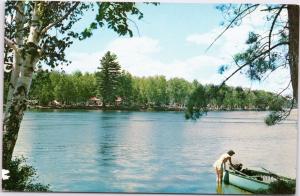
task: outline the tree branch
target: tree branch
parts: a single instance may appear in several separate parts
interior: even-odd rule
[[[136,22],[129,18],[126,19],[133,23],[137,31],[139,38],[140,36],[140,32],[137,24],[136,23]]]
[[[290,108],[286,114],[284,119],[286,119],[290,114],[294,106],[295,102],[295,98],[293,98],[292,103]]]
[[[286,5],[282,5],[276,14],[272,22],[272,23],[269,33],[269,37],[268,35],[269,40],[268,47],[270,51],[271,43],[272,32],[277,19],[280,14],[282,10],[285,6]],[[271,59],[270,54],[269,52],[269,63],[271,62],[270,59]]]
[[[268,11],[281,9],[281,7],[273,7],[275,8],[270,8],[259,10],[262,11]],[[287,6],[285,5],[283,5],[282,8],[287,8]]]
[[[270,118],[269,123],[267,122],[268,120],[264,121],[269,125],[273,125],[281,121],[286,120],[289,115],[290,117],[290,114],[292,110],[294,107],[295,102],[295,98],[294,97],[291,101],[291,104],[289,108],[288,107],[288,111],[287,109],[283,109],[279,111],[275,111],[270,114],[268,118]]]
[[[279,68],[282,67],[286,66],[288,64],[286,63],[283,64],[278,66],[274,69],[269,72],[271,73],[267,73],[269,74],[263,78],[262,81],[264,81],[268,78],[269,78],[270,75]]]
[[[234,62],[237,66],[237,67],[241,67],[240,66],[237,61],[234,57],[232,57]]]
[[[18,51],[18,49],[16,45],[13,41],[6,37],[4,37],[5,43],[5,44],[11,48],[16,52]]]
[[[255,4],[255,5],[250,6],[238,14],[236,16],[227,26],[213,41],[205,51],[208,51],[219,38],[230,28],[235,21],[247,11],[251,9],[252,8],[259,6],[259,4]],[[254,8],[253,12],[255,10]]]
[[[40,34],[42,35],[44,34],[51,28],[64,20],[74,11],[79,4],[81,2],[76,2],[65,15],[60,18],[54,22],[49,24],[49,25],[42,29]]]
[[[266,54],[275,48],[281,45],[285,45],[290,43],[288,42],[282,42],[280,43],[279,43],[273,46],[268,50],[265,51],[254,57],[254,58],[242,65],[232,73],[221,83],[220,87],[222,87],[226,82],[228,80],[239,71],[243,68],[248,65],[254,61],[258,58]]]
[[[25,16],[24,12],[22,11],[18,5],[16,5],[15,8],[18,13],[23,16]]]
[[[277,94],[277,97],[283,93],[284,91],[288,89],[291,83],[291,80],[290,80],[287,86],[288,87],[285,87],[282,91]]]

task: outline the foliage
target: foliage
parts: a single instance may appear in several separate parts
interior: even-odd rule
[[[95,22],[92,22],[89,27],[84,30],[81,34],[81,39],[92,36],[92,31],[98,28],[98,27],[102,27],[106,24],[108,28],[112,29],[120,35],[124,35],[129,34],[132,38],[133,34],[132,31],[129,27],[128,22],[127,13],[130,13],[132,15],[137,15],[138,19],[142,19],[143,18],[143,14],[136,6],[134,2],[119,3],[103,2],[97,2],[98,10],[98,12],[95,19]]]
[[[65,49],[72,45],[75,38],[81,40],[89,37],[92,35],[92,31],[107,24],[107,28],[111,29],[119,35],[134,35],[127,22],[132,20],[128,18],[129,15],[136,16],[138,20],[143,18],[143,13],[139,10],[134,2],[97,2],[99,3],[57,1],[41,2],[38,4],[33,1],[27,1],[24,5],[22,13],[24,14],[24,27],[21,27],[23,32],[19,32],[18,25],[14,19],[17,9],[17,1],[7,1],[5,7],[5,15],[7,16],[5,22],[5,36],[10,39],[15,39],[18,33],[22,33],[22,38],[26,38],[29,35],[32,12],[35,6],[39,6],[39,11],[38,15],[40,16],[39,27],[41,30],[40,37],[41,41],[37,47],[43,51],[38,64],[40,68],[44,63],[52,68],[62,64],[67,64],[71,63],[65,58]],[[91,23],[89,27],[85,28],[82,32],[76,32],[72,27],[81,20],[85,13],[89,10],[93,10],[97,7],[98,11],[95,17],[95,21]],[[5,62],[12,62],[12,50],[7,47],[5,51],[6,55]],[[24,46],[23,53],[29,52],[29,47]],[[54,32],[51,28],[55,28]]]
[[[80,72],[75,72],[74,74],[70,75],[53,71],[54,72],[49,72],[42,70],[40,70],[34,75],[32,85],[32,89],[29,94],[29,99],[37,100],[40,105],[48,105],[50,102],[55,100],[60,102],[63,104],[75,104],[85,103],[88,99],[96,94],[96,79],[94,75],[87,73],[83,74]]]
[[[204,114],[206,114],[208,110],[209,96],[209,95],[206,89],[200,83],[198,86],[191,95],[189,99],[189,101],[187,105],[187,108],[185,116],[188,120],[189,118],[193,119],[196,119],[203,115]]]
[[[132,105],[133,101],[134,88],[133,87],[133,79],[131,74],[130,73],[123,70],[119,78],[119,84],[117,90],[117,95],[122,98],[122,101],[123,105],[128,106]]]
[[[271,112],[272,111],[265,119],[265,123],[268,125],[274,125],[279,122],[283,120],[281,119],[286,119],[290,114],[290,113],[294,106],[295,101],[294,99],[285,103],[284,99],[283,101],[281,96],[280,98],[276,97],[276,99],[271,101],[270,108]],[[284,104],[288,106],[285,107],[291,108],[290,109],[286,111],[283,107]]]
[[[260,190],[255,193],[259,194],[295,194],[296,184],[296,180],[288,180],[290,181],[282,180],[277,180],[275,181],[270,183],[269,189],[265,190]]]
[[[114,54],[108,51],[102,58],[100,61],[101,63],[100,72],[99,77],[100,75],[99,82],[99,90],[102,97],[103,106],[105,107],[108,103],[108,105],[112,105],[114,104],[117,97],[118,88],[120,81],[121,71],[120,73],[121,68],[118,62],[117,61],[117,56]]]
[[[16,158],[11,161],[8,166],[7,170],[9,170],[9,179],[7,180],[3,180],[2,183],[2,188],[7,191],[16,191],[35,192],[49,192],[50,190],[50,186],[48,185],[44,185],[40,183],[36,183],[37,180],[37,176],[36,171],[33,167],[26,164],[26,160],[22,157],[20,158]]]
[[[111,93],[116,97],[121,97],[122,101],[121,106],[131,107],[135,106],[140,108],[163,107],[168,107],[186,109],[186,117],[195,119],[210,110],[259,110],[282,111],[285,107],[290,107],[291,103],[289,99],[266,91],[245,89],[241,87],[230,87],[225,85],[220,88],[216,85],[201,85],[198,81],[189,82],[183,79],[177,78],[172,78],[168,80],[163,76],[136,77],[123,70],[120,73],[117,85]],[[36,99],[40,105],[47,105],[54,100],[58,101],[63,104],[84,105],[91,97],[96,96],[103,99],[103,93],[100,89],[101,81],[101,72],[97,72],[92,74],[86,73],[76,72],[72,74],[68,74],[57,72],[48,72],[41,70],[35,74],[32,86],[32,90],[29,96],[30,99]],[[49,95],[49,97],[45,97],[42,95]],[[196,111],[197,115],[192,113]],[[50,102],[43,102],[46,100]]]
[[[33,78],[32,87],[33,90],[30,93],[30,94],[37,95],[36,99],[38,99],[40,104],[43,105],[45,105],[49,103],[50,101],[54,99],[54,96],[53,91],[49,91],[49,89],[53,89],[53,88],[50,76],[47,71],[39,71],[37,75]],[[36,82],[37,81],[39,82]],[[36,92],[37,91],[39,92]]]
[[[270,126],[271,125],[275,125],[276,123],[281,121],[281,117],[279,113],[277,112],[271,112],[265,119],[265,123]]]
[[[227,76],[218,89],[221,90],[228,80],[237,73],[243,73],[252,80],[262,81],[269,77],[270,74],[280,68],[285,68],[289,67],[291,75],[291,81],[285,89],[278,94],[281,95],[292,83],[293,91],[293,98],[289,102],[297,100],[298,88],[298,56],[299,50],[298,46],[299,28],[299,20],[297,16],[299,13],[299,6],[295,5],[275,4],[271,5],[247,4],[221,4],[216,7],[223,13],[225,22],[221,24],[226,27],[214,40],[209,46],[207,50],[230,28],[241,25],[243,21],[247,16],[252,14],[260,8],[260,11],[264,13],[265,22],[263,31],[259,32],[249,32],[248,38],[245,42],[247,45],[247,49],[234,55],[232,64],[237,67]],[[274,111],[265,120],[268,125],[272,125],[286,118],[293,106],[288,109],[283,108],[285,100],[281,96],[276,96],[280,98],[270,98],[268,94],[258,93],[254,91],[256,99],[254,104],[258,109],[263,110],[267,109]],[[240,92],[232,91],[231,96],[228,90],[222,103],[230,108],[236,108],[236,104],[240,105],[245,108],[245,98],[235,96],[245,96]],[[195,102],[187,112],[187,117],[193,117],[193,112],[204,110],[205,112],[207,106],[203,105],[201,109]],[[224,74],[233,65],[221,65],[218,71],[220,74]],[[242,103],[236,103],[236,99],[240,99]],[[196,100],[190,100],[191,104]],[[249,96],[247,97],[253,97],[253,93]]]
[[[241,87],[230,87],[225,85],[221,86],[213,85],[202,85],[197,81],[189,82],[181,78],[172,78],[168,80],[163,76],[136,77],[125,71],[121,71],[121,67],[117,61],[117,55],[107,52],[101,60],[101,64],[100,71],[93,74],[87,73],[83,74],[79,71],[72,74],[66,74],[62,72],[50,72],[39,70],[34,76],[31,93],[29,94],[30,99],[37,99],[40,105],[46,105],[55,100],[68,105],[85,105],[90,98],[96,96],[103,100],[106,105],[115,106],[116,97],[122,98],[120,106],[144,108],[161,107],[169,108],[167,107],[186,109],[186,118],[197,119],[210,110],[268,110],[273,111],[272,118],[267,118],[266,121],[270,126],[273,122],[277,122],[278,118],[274,112],[283,111],[285,107],[289,107],[291,103],[289,99],[266,91],[245,89]]]
[[[209,85],[203,86],[198,84],[197,88],[195,89],[189,97],[185,117],[188,119],[196,119],[207,113],[210,110],[233,110],[237,109],[242,110],[270,110],[272,119],[269,117],[265,120],[268,125],[272,125],[282,118],[284,114],[280,113],[281,116],[278,117],[278,112],[283,111],[285,107],[290,107],[292,101],[287,98],[268,92],[260,90],[256,90],[244,89],[240,87],[230,87],[225,85],[221,87],[214,85]]]
[[[227,25],[221,35],[229,28],[240,25],[242,23],[243,19],[250,15],[259,8],[264,15],[266,31],[262,31],[265,33],[250,32],[246,43],[249,47],[244,51],[239,53],[234,56],[234,61],[237,66],[238,64],[238,70],[246,70],[244,73],[252,80],[262,80],[267,73],[272,72],[281,67],[286,67],[288,64],[288,41],[287,37],[288,33],[288,22],[287,17],[283,17],[287,9],[287,5],[270,5],[248,4],[223,4],[216,7],[224,14],[225,24]]]
[[[182,106],[186,104],[188,97],[191,93],[192,92],[192,88],[191,84],[187,81],[181,78],[173,78],[167,81],[167,93],[169,94],[170,102],[170,103],[177,104],[181,105]]]

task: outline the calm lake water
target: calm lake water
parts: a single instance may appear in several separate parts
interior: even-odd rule
[[[248,166],[263,167],[280,174],[292,177],[296,177],[297,115],[295,110],[289,119],[279,125],[268,127],[262,122],[267,112],[211,112],[206,116],[197,121],[185,120],[183,113],[175,112],[113,112],[91,111],[52,111],[42,112],[30,111],[25,113],[14,154],[16,156],[22,155],[28,159],[28,163],[34,166],[37,170],[40,182],[51,185],[51,190],[56,191],[95,192],[140,192],[163,193],[231,193],[246,193],[233,186],[223,185],[222,189],[217,189],[212,163],[222,154],[232,148],[236,152],[234,161],[239,161]]]

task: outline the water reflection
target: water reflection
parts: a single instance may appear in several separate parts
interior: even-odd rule
[[[216,193],[219,194],[224,194],[222,187],[222,183],[216,183]]]

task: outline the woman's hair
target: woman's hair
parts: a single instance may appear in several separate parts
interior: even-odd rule
[[[232,150],[230,150],[226,153],[231,156],[235,154],[236,153]]]

